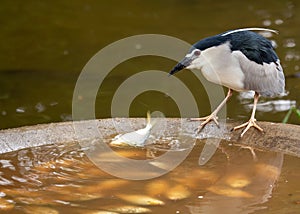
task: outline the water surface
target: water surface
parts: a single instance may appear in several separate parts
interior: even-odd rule
[[[129,213],[129,208],[137,213],[240,213],[296,213],[299,209],[300,191],[298,183],[299,177],[299,159],[295,157],[284,155],[280,153],[268,152],[254,149],[252,152],[247,148],[227,142],[222,142],[211,160],[203,166],[198,166],[198,158],[203,146],[203,141],[197,141],[196,145],[185,161],[169,173],[153,179],[137,181],[132,181],[112,176],[94,165],[86,156],[84,151],[92,148],[80,148],[77,143],[70,144],[50,145],[21,150],[1,155],[0,188],[0,212],[11,213],[34,213],[39,211],[43,213],[95,213],[100,210],[105,211],[115,211],[119,213]],[[179,148],[165,143],[148,146],[144,148],[120,147],[112,148],[118,155],[137,160],[150,160],[164,153],[166,149],[176,152]],[[115,161],[109,154],[101,154],[101,159],[106,158],[108,163]],[[156,163],[153,167],[164,168],[168,163]]]

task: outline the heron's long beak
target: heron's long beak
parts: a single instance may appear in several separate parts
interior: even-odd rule
[[[169,73],[169,75],[172,75],[180,71],[181,70],[182,70],[191,64],[192,60],[192,57],[186,57],[178,63]]]

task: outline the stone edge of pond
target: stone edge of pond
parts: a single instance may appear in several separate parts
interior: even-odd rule
[[[262,133],[252,128],[245,134],[243,138],[240,138],[241,131],[230,132],[231,128],[241,123],[234,121],[221,122],[219,128],[213,123],[208,124],[198,135],[193,135],[200,122],[189,121],[183,118],[166,118],[166,126],[169,127],[165,130],[169,135],[176,134],[180,130],[184,133],[200,139],[213,138],[220,138],[229,142],[263,149],[271,151],[281,152],[300,157],[300,126],[296,125],[278,123],[264,122],[257,122],[265,131]],[[141,129],[146,123],[145,118],[108,118],[106,119],[70,122],[64,122],[45,124],[0,130],[0,154],[26,148],[51,144],[74,142],[79,140],[74,127],[84,127],[96,125],[101,134],[105,136],[110,136],[117,133],[115,128],[121,130],[123,125],[135,129]],[[85,136],[85,140],[92,140],[96,137],[87,133]]]

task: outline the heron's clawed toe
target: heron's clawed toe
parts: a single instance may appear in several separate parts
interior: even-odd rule
[[[240,137],[244,137],[243,136],[251,127],[255,127],[257,129],[262,132],[264,130],[259,126],[257,125],[255,121],[257,120],[255,118],[251,118],[248,122],[245,123],[240,125],[233,128],[232,131],[242,128],[246,127],[241,134]]]
[[[205,117],[197,118],[191,118],[188,120],[193,121],[204,121],[203,124],[206,120],[210,120],[208,122],[212,120],[214,120],[216,124],[218,124],[218,120],[217,122],[218,117],[216,115],[212,114],[210,115]]]
[[[198,133],[203,129],[206,124],[213,120],[218,127],[219,127],[218,117],[213,113],[210,115],[205,117],[199,118],[190,118],[190,121],[203,121],[200,125],[196,130],[197,130],[196,132]]]

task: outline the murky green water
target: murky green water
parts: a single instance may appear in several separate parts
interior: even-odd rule
[[[135,1],[128,2],[122,1],[91,1],[62,1],[49,3],[41,1],[2,1],[0,11],[0,114],[0,128],[16,127],[31,124],[70,120],[72,111],[71,106],[73,90],[82,68],[94,54],[107,45],[118,40],[132,35],[152,33],[169,35],[193,43],[204,37],[216,34],[231,29],[253,26],[273,28],[279,30],[280,34],[273,37],[278,46],[277,51],[281,59],[286,76],[299,71],[299,55],[300,30],[297,26],[300,22],[300,9],[297,1],[269,1],[265,2],[223,1]],[[125,62],[116,67],[105,80],[96,100],[96,114],[97,118],[110,117],[111,103],[114,92],[120,84],[132,75],[145,70],[157,70],[168,71],[176,62],[160,57],[139,57]],[[147,110],[159,110],[167,116],[180,116],[176,103],[170,98],[161,93],[150,91],[139,95],[130,106],[130,116],[144,116]],[[257,113],[257,120],[281,121],[290,105],[289,100],[294,105],[299,106],[299,79],[288,78],[286,89],[290,92],[288,96],[274,99],[288,101],[283,104],[270,103],[269,108],[263,107]],[[185,71],[177,75],[190,89],[194,95],[201,115],[205,115],[210,112],[210,108],[205,90],[195,79],[191,72]],[[236,95],[228,104],[227,113],[230,118],[245,120],[249,117],[250,111],[248,106],[253,100],[241,100]],[[300,123],[294,115],[289,122],[294,123]],[[192,112],[188,116],[199,116]],[[168,84],[166,81],[156,84]]]
[[[132,181],[112,176],[94,165],[87,157],[84,151],[93,147],[82,148],[75,144],[50,145],[21,150],[0,155],[0,213],[103,213],[108,214],[110,210],[119,213],[197,213],[297,213],[300,205],[299,178],[299,158],[272,152],[261,151],[254,149],[254,154],[248,149],[226,142],[222,142],[214,155],[208,163],[202,166],[198,166],[198,158],[204,144],[198,140],[196,145],[186,159],[177,168],[162,176],[148,180]],[[157,144],[144,148],[114,148],[115,152],[121,156],[137,160],[150,160],[161,155],[167,149],[173,152],[182,151],[170,144],[164,144],[164,150],[160,150],[162,145]],[[106,160],[107,164],[118,161],[109,153],[102,153],[98,156]],[[171,163],[153,163],[153,168],[162,169]]]

